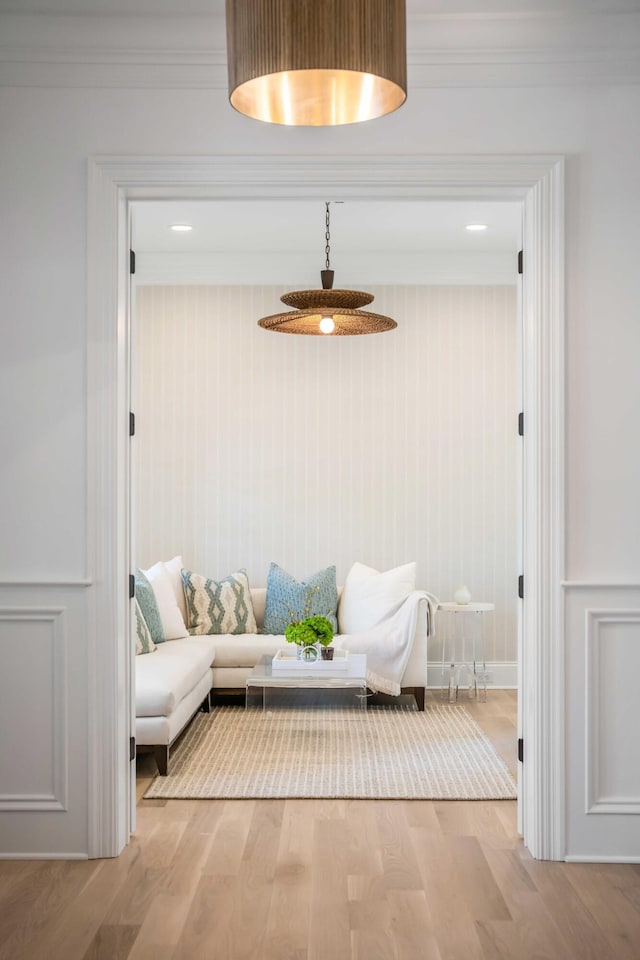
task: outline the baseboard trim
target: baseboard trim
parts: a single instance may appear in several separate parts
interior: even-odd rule
[[[606,855],[566,855],[565,860],[569,863],[612,863],[635,864],[640,863],[640,856]]]
[[[487,676],[487,689],[518,689],[518,668],[517,661],[500,662],[496,661],[486,661]],[[439,689],[443,687],[442,676],[442,667],[440,663],[429,662],[428,667],[428,688]],[[448,668],[445,664],[445,685],[448,677]]]
[[[42,852],[40,853],[33,852],[15,853],[0,852],[0,860],[44,860],[70,860],[77,861],[89,859],[87,853]]]

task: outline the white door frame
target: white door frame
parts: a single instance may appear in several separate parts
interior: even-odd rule
[[[327,199],[416,199],[522,201],[524,212],[523,336],[524,346],[523,392],[525,416],[524,459],[524,561],[525,589],[521,699],[525,757],[520,780],[523,842],[537,859],[565,859],[564,739],[565,717],[563,596],[565,517],[564,472],[564,161],[557,156],[413,156],[371,157],[288,156],[256,157],[100,157],[89,160],[88,195],[88,546],[92,577],[88,641],[89,663],[89,856],[117,856],[129,840],[128,700],[130,693],[128,600],[129,542],[127,494],[129,375],[127,290],[128,274],[127,214],[130,202],[148,199]]]

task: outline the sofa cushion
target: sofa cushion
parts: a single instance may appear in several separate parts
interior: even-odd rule
[[[188,631],[183,617],[177,602],[170,575],[163,562],[158,562],[148,569],[143,571],[153,589],[161,618],[165,639],[170,640],[188,636]]]
[[[193,635],[215,635],[257,633],[257,629],[246,570],[242,569],[220,581],[215,581],[183,569],[181,572],[184,585],[187,605],[189,633]]]
[[[135,685],[136,716],[169,716],[180,702],[196,685],[210,668],[215,656],[215,641],[209,637],[190,637],[165,642],[158,647],[152,656],[137,657],[135,661],[136,672]]]
[[[267,584],[266,608],[263,632],[269,634],[282,635],[289,624],[315,615],[327,617],[337,633],[337,621],[336,614],[338,597],[336,582],[336,567],[332,566],[317,572],[304,581],[298,581],[277,564],[272,562],[269,569]]]
[[[264,621],[266,602],[266,587],[258,587],[260,588],[251,587],[250,593],[251,593],[252,604],[258,632],[262,632]]]
[[[169,577],[177,604],[179,608],[184,624],[188,624],[188,617],[181,571],[184,566],[182,556],[178,555],[173,558],[169,561],[164,561],[163,565]]]
[[[282,635],[247,634],[232,636],[220,636],[216,638],[215,651],[215,667],[254,667],[264,655],[269,654],[273,655],[279,648],[290,650],[291,646]]]
[[[151,584],[142,570],[137,569],[135,575],[135,596],[138,602],[152,639],[155,644],[163,644],[166,639],[155,594]]]
[[[382,573],[361,563],[355,562],[349,571],[342,592],[338,611],[339,631],[342,634],[356,633],[367,630],[398,609],[404,601],[415,588],[416,562],[411,562]]]
[[[156,645],[153,641],[151,634],[144,618],[140,606],[138,599],[134,600],[135,614],[135,619],[136,655],[141,655],[151,653],[157,649]]]

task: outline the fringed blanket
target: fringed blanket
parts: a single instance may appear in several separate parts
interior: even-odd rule
[[[400,695],[401,683],[410,655],[422,604],[426,604],[427,622],[427,636],[434,636],[435,613],[437,598],[423,591],[413,591],[402,603],[399,608],[373,627],[360,633],[335,636],[334,647],[354,653],[364,653],[367,657],[367,685],[372,691],[396,695]]]

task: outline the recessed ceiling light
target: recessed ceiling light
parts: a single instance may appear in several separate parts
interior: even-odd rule
[[[171,230],[177,232],[189,232],[192,230],[192,226],[187,224],[172,224],[170,227]]]
[[[472,232],[479,231],[483,231],[487,229],[487,224],[471,223],[466,225],[466,230]]]

